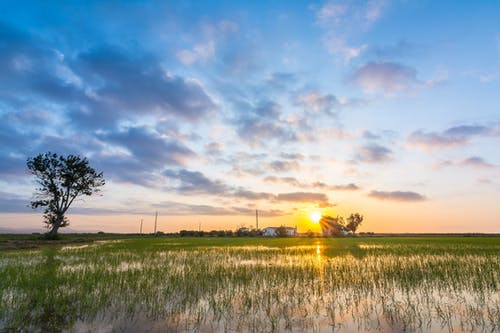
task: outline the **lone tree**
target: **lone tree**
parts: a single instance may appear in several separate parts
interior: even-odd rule
[[[347,229],[344,223],[344,218],[340,216],[334,217],[323,215],[320,221],[320,225],[322,229],[323,236],[328,237],[344,237],[347,233]]]
[[[351,214],[347,219],[347,225],[345,226],[347,230],[351,231],[354,235],[359,226],[363,221],[364,217],[358,213],[353,213],[355,214]]]
[[[36,190],[35,195],[35,200],[31,201],[31,207],[34,209],[41,207],[45,207],[44,216],[46,227],[50,229],[47,235],[56,235],[59,228],[67,226],[69,222],[65,215],[68,209],[75,199],[80,196],[89,196],[100,191],[100,189],[105,183],[102,172],[98,173],[90,166],[88,160],[77,155],[59,156],[54,153],[48,152],[31,158],[27,159],[27,166],[30,171],[37,179],[39,186]]]

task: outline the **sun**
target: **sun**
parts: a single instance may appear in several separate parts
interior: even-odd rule
[[[315,223],[319,223],[320,219],[321,221],[322,213],[318,211],[313,211],[315,212],[311,212],[309,217],[312,222]]]

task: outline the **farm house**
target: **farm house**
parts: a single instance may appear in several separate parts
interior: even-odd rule
[[[262,229],[262,236],[269,237],[276,237],[278,234],[278,229],[280,228],[284,228],[286,231],[287,236],[292,237],[298,236],[297,235],[297,228],[295,227],[267,227]]]

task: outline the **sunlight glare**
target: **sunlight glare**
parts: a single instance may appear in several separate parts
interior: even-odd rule
[[[310,218],[313,223],[319,223],[320,220],[322,216],[321,212],[315,211],[310,214]]]

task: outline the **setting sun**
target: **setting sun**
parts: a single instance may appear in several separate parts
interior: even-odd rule
[[[314,223],[319,223],[320,220],[322,216],[321,212],[315,211],[310,214],[310,220]]]

